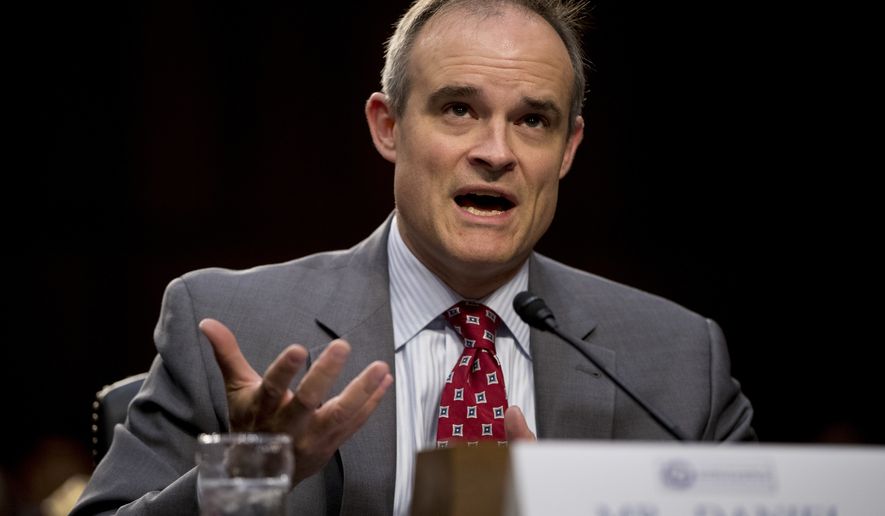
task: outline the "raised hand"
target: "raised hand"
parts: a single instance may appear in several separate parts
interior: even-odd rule
[[[294,485],[317,472],[326,464],[339,446],[361,427],[378,405],[393,380],[386,363],[379,361],[371,363],[336,396],[326,399],[332,386],[338,378],[350,352],[350,345],[344,340],[333,340],[316,360],[293,392],[289,386],[295,375],[305,364],[308,354],[305,348],[299,345],[292,345],[283,350],[266,371],[263,377],[255,371],[242,354],[233,333],[223,324],[213,319],[203,319],[199,326],[211,343],[225,382],[232,431],[288,433],[292,437],[295,460]]]

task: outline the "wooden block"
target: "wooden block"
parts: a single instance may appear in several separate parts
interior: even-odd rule
[[[496,442],[480,441],[479,445],[471,446],[461,444],[451,447],[424,451],[417,454],[416,476],[411,515],[416,516],[492,516],[503,514],[504,495],[509,465],[509,454],[506,446],[498,446]]]

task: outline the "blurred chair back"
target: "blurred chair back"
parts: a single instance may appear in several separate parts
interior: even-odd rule
[[[92,450],[94,464],[98,464],[109,448],[113,437],[114,429],[116,424],[125,422],[129,403],[139,391],[147,373],[142,373],[125,378],[106,386],[96,394],[96,398],[93,403],[92,426]]]

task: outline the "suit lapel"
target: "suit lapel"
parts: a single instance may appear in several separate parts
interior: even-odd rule
[[[387,246],[390,223],[389,217],[387,222],[353,250],[348,267],[340,269],[330,281],[330,294],[315,316],[320,327],[346,339],[352,345],[352,353],[333,391],[338,393],[372,361],[381,359],[394,368],[393,327],[390,309]],[[578,352],[554,335],[531,329],[531,342],[535,388],[538,438],[611,438],[614,406],[615,387],[606,379]],[[339,449],[343,473],[342,514],[362,514],[378,512],[388,514],[393,512],[393,488],[396,472],[396,385],[393,385],[367,423]],[[547,302],[565,332],[583,338],[587,349],[610,370],[614,370],[615,351],[594,344],[595,323],[576,299],[569,294],[567,279],[558,277],[557,271],[533,254],[530,260],[530,289]],[[325,345],[310,349],[310,357],[317,357]]]
[[[389,297],[388,263],[386,247],[390,223],[390,217],[385,224],[352,251],[352,259],[347,267],[337,271],[331,296],[316,316],[318,323],[351,343],[352,351],[334,391],[338,393],[372,361],[381,360],[390,365],[392,375],[394,364],[393,329]],[[378,512],[377,508],[384,508],[381,513],[389,514],[393,512],[393,489],[396,471],[396,385],[392,385],[376,410],[360,430],[342,445],[339,451],[343,473],[343,486],[341,514],[362,514]],[[311,357],[316,357],[323,348],[310,349]]]
[[[568,344],[554,335],[533,328],[530,335],[535,387],[536,420],[539,438],[562,438],[611,439],[615,396],[615,386],[603,376],[594,365]],[[583,339],[585,348],[609,370],[614,370],[616,352],[594,344],[596,323],[577,299],[569,293],[570,286],[564,278],[558,278],[557,272],[534,253],[530,259],[529,287],[531,291],[546,301],[564,332]]]

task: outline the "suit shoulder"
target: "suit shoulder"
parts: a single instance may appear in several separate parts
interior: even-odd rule
[[[668,319],[672,321],[681,321],[693,324],[707,324],[705,317],[667,298],[588,272],[567,265],[542,255],[536,255],[539,265],[558,287],[567,291],[571,301],[581,306],[592,307],[594,311],[631,318],[631,314],[636,317],[646,318],[651,314],[656,319]]]
[[[261,265],[245,269],[236,269],[213,267],[194,270],[174,279],[167,285],[163,304],[171,303],[173,299],[189,299],[194,305],[218,306],[235,300],[252,303],[256,306],[296,299],[310,299],[314,293],[325,292],[328,288],[330,279],[337,276],[339,270],[348,266],[349,260],[349,251],[330,251],[311,255],[285,262]]]
[[[190,288],[198,288],[208,284],[234,284],[246,282],[271,283],[276,282],[284,278],[288,280],[296,279],[300,276],[308,276],[346,266],[348,251],[331,251],[311,255],[284,262],[259,265],[244,269],[235,269],[219,267],[209,267],[190,271],[172,281],[170,285],[180,282],[185,284]]]

